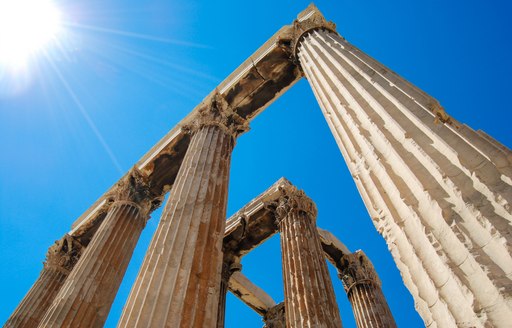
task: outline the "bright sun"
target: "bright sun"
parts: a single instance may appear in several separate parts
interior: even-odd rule
[[[0,66],[5,66],[10,68],[14,68],[26,65],[28,59],[39,51],[49,42],[56,39],[60,26],[60,14],[54,3],[50,0],[0,0]]]

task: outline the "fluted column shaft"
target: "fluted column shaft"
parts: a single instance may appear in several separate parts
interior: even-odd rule
[[[10,328],[24,328],[37,327],[39,323],[53,301],[56,295],[61,288],[69,274],[81,255],[82,246],[78,241],[67,235],[55,243],[48,251],[47,257],[39,277],[7,321],[4,326]]]
[[[390,246],[396,241],[398,251],[393,254],[397,263],[411,262],[410,271],[422,273],[409,275],[406,283],[415,297],[428,297],[417,301],[417,305],[426,300],[433,319],[440,325],[453,317],[459,327],[481,327],[486,323],[505,328],[512,314],[510,281],[512,266],[510,224],[512,220],[512,184],[507,153],[491,141],[463,126],[447,115],[437,101],[355,48],[334,32],[312,28],[298,39],[296,56],[310,84],[376,226],[392,230],[396,240],[386,240]],[[419,261],[413,260],[405,249],[411,249]],[[422,310],[425,323],[430,322],[429,316]],[[443,315],[445,305],[449,312]]]
[[[343,282],[344,287],[353,310],[358,328],[396,328],[396,324],[390,310],[386,300],[382,292],[379,279],[372,264],[362,251],[358,251],[352,254],[345,254],[340,261],[339,275]]]
[[[68,277],[42,321],[38,327],[102,327],[106,319],[139,237],[146,223],[152,200],[143,177],[135,169],[119,182],[112,195],[113,202],[110,207],[104,220],[101,224],[82,256]]]
[[[196,118],[191,129],[192,138],[154,236],[120,319],[118,327],[216,327],[222,264],[222,244],[224,232],[231,153],[235,142],[235,136],[246,129],[246,122],[228,109],[220,96],[216,96],[209,105],[200,111],[201,116]]]
[[[315,223],[316,213],[316,208],[313,202],[301,192],[292,187],[284,193],[277,208],[276,213],[280,228],[285,294],[286,322],[287,327],[301,328],[306,327],[342,327],[341,320],[334,293]]]
[[[224,253],[224,258],[222,266],[221,277],[220,289],[219,294],[218,311],[217,324],[217,328],[223,328],[225,325],[225,318],[226,304],[227,294],[229,290],[229,281],[232,274],[237,271],[241,271],[241,264],[239,263],[239,259],[235,259],[228,254]]]

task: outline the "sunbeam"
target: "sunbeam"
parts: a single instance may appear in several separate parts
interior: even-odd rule
[[[152,62],[157,63],[163,66],[166,66],[173,69],[181,71],[185,73],[192,74],[209,80],[216,83],[220,83],[220,79],[215,77],[196,70],[185,67],[181,65],[177,65],[165,60],[160,59],[137,51],[128,49],[126,48],[122,48],[122,52],[123,51],[127,53]]]
[[[144,40],[164,43],[178,45],[182,46],[199,48],[203,48],[207,49],[212,47],[207,45],[190,42],[181,40],[165,38],[149,35],[127,31],[120,30],[101,27],[87,25],[69,22],[63,24],[72,28],[76,28],[99,32],[116,35]]]
[[[53,71],[57,76],[59,80],[62,84],[73,101],[88,124],[110,158],[115,167],[122,176],[125,172],[111,149],[105,140],[101,133],[96,126],[94,122],[90,117],[82,104],[58,68],[52,61],[51,58],[45,57]]]

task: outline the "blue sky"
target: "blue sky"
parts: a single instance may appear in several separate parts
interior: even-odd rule
[[[176,1],[93,0],[80,2],[58,1],[67,24],[57,47],[47,47],[46,54],[33,57],[28,72],[12,78],[0,67],[0,283],[0,322],[4,322],[37,278],[48,247],[68,231],[73,221],[84,211],[155,143],[282,25],[288,24],[308,5],[308,1]],[[390,1],[321,1],[315,2],[327,18],[335,22],[339,33],[352,43],[439,100],[450,115],[476,129],[482,129],[510,148],[512,144],[512,122],[511,87],[512,9],[508,1]],[[318,226],[331,231],[352,250],[363,249],[374,263],[383,283],[383,289],[398,324],[403,327],[421,327],[422,323],[383,240],[376,232],[307,82],[302,80],[253,121],[250,132],[240,137],[233,154],[228,209],[229,216],[284,175],[318,203]],[[283,299],[279,238],[273,238],[243,260],[243,272],[279,302]],[[142,235],[106,325],[115,326],[160,214],[157,210]],[[233,297],[228,296],[226,327],[262,327],[261,318]],[[333,282],[345,327],[356,327],[341,284],[332,271]]]

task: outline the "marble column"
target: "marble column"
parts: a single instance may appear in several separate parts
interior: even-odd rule
[[[82,244],[68,234],[49,248],[44,265],[39,277],[7,321],[4,326],[7,328],[22,328],[37,327],[43,316],[46,312],[71,271],[80,257],[82,252]]]
[[[264,323],[264,327],[262,328],[286,328],[286,314],[285,305],[284,303],[280,303],[269,309],[263,318]]]
[[[192,134],[191,141],[163,212],[159,225],[151,242],[136,280],[122,314],[118,327],[216,327],[221,278],[222,255],[222,245],[224,234],[231,153],[237,136],[248,129],[248,122],[237,115],[220,95],[216,94],[209,100],[205,101],[198,115],[186,129]]]
[[[342,280],[346,293],[351,304],[358,328],[396,328],[396,324],[381,289],[381,284],[377,274],[372,264],[362,250],[353,253],[344,255],[340,261],[339,276]]]
[[[224,258],[222,266],[221,276],[221,280],[219,296],[218,311],[217,324],[217,328],[223,328],[225,324],[225,320],[226,302],[227,294],[229,290],[229,281],[233,273],[241,271],[242,267],[240,259],[233,256],[229,254],[224,253]]]
[[[285,294],[286,319],[287,327],[293,328],[316,327],[342,327],[341,320],[327,266],[316,227],[316,206],[305,194],[294,187],[282,188],[283,193],[276,208],[276,216],[280,230]]]
[[[104,323],[123,277],[141,232],[145,225],[154,202],[157,198],[151,193],[145,176],[133,168],[115,187],[109,197],[112,201],[106,216],[75,267],[66,280],[39,326],[40,327],[102,327]]]
[[[440,325],[453,319],[458,327],[508,326],[512,315],[512,235],[509,228],[512,223],[512,180],[510,176],[510,162],[506,148],[482,133],[475,132],[448,115],[437,101],[350,44],[335,32],[332,24],[326,23],[316,9],[311,15],[318,16],[313,25],[302,26],[297,20],[294,54],[309,82],[374,222],[379,229],[390,229],[398,239],[387,239],[388,246],[403,250],[410,249],[414,256],[402,251],[392,253],[399,267],[404,263],[419,274],[410,275],[401,269],[404,276],[408,276],[406,283],[413,295],[422,295],[429,299],[417,300],[419,304],[426,300],[429,313],[421,313],[426,324],[431,318]]]

